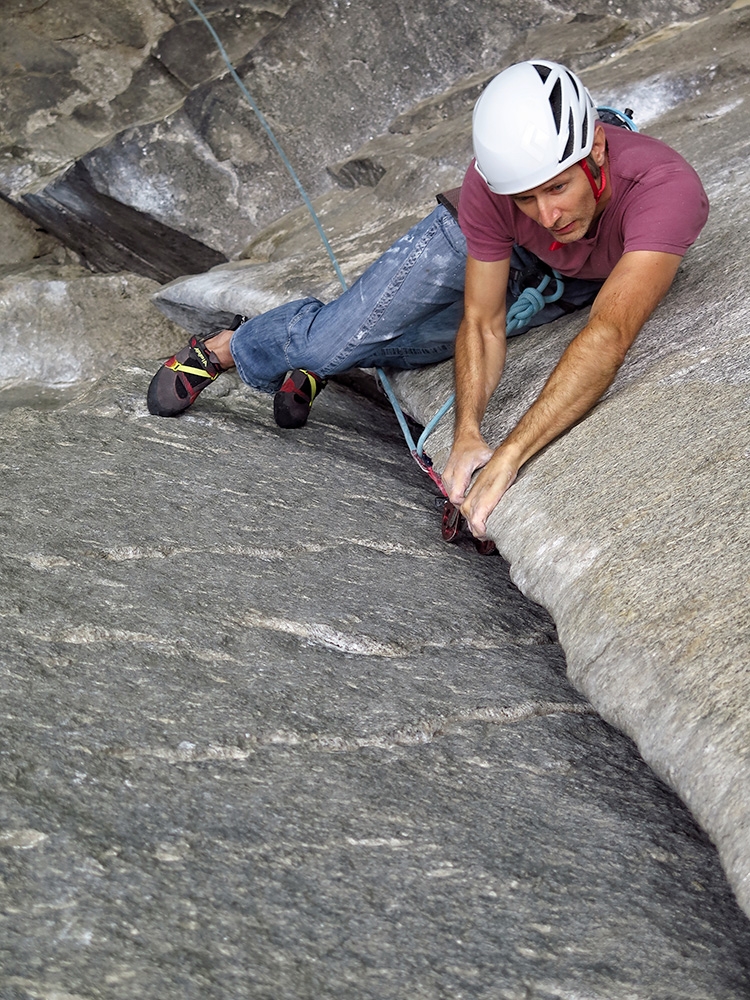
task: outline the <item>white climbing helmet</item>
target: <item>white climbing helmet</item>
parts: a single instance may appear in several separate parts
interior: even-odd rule
[[[597,112],[590,95],[577,76],[561,64],[539,59],[514,64],[499,74],[488,84],[475,105],[473,119],[473,140],[476,168],[493,192],[500,194],[515,194],[536,187],[584,159],[592,149]]]

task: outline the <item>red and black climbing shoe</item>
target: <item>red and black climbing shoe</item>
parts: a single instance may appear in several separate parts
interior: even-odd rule
[[[214,381],[223,370],[215,354],[206,348],[206,344],[193,335],[188,345],[166,361],[153,378],[149,386],[147,397],[147,406],[151,414],[166,417],[176,416],[192,405],[202,390]]]
[[[306,424],[313,401],[326,385],[328,380],[322,379],[312,372],[299,368],[293,370],[274,397],[274,415],[277,425],[285,429],[301,428]]]

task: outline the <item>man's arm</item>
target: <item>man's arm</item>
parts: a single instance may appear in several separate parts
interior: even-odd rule
[[[505,326],[505,304],[510,261],[482,262],[468,256],[464,300],[464,317],[457,333],[454,362],[456,393],[454,443],[442,477],[451,500],[456,504],[462,503],[474,472],[488,462],[493,453],[481,434],[480,426],[488,402],[499,382],[504,367],[506,347]]]
[[[487,519],[526,461],[581,418],[593,407],[613,381],[629,349],[642,327],[670,287],[681,260],[678,255],[646,251],[637,251],[624,254],[603,286],[592,306],[588,323],[568,346],[537,399],[492,456],[472,486],[461,508],[474,535],[479,538],[485,537]]]

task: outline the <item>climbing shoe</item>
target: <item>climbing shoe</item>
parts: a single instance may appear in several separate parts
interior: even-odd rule
[[[188,345],[166,361],[153,378],[149,386],[147,397],[147,406],[151,414],[165,417],[176,416],[191,405],[203,389],[213,382],[223,370],[215,354],[206,348],[206,344],[193,335]]]
[[[300,428],[306,424],[313,401],[328,382],[312,372],[299,368],[293,370],[274,397],[274,415],[277,425],[287,429]]]

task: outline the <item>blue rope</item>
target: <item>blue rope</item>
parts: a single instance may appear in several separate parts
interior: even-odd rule
[[[232,77],[265,131],[297,188],[317,229],[342,288],[345,292],[348,287],[336,257],[313,205],[296,172],[266,119],[237,73],[216,31],[194,0],[186,1],[208,29]],[[444,415],[448,412],[455,402],[455,392],[428,423],[415,444],[403,411],[383,370],[376,368],[380,382],[393,408],[407,444],[413,456],[426,471],[431,470],[431,461],[424,454],[424,444]],[[551,279],[546,275],[538,287],[525,289],[509,311],[506,326],[508,332],[521,327],[546,304],[557,300],[563,295],[564,286],[561,276],[555,270],[556,290],[548,296],[542,294]]]
[[[603,105],[597,105],[597,111],[607,111],[612,113],[631,131],[638,132],[639,130],[634,121],[628,114],[614,107]]]
[[[211,34],[223,59],[227,66],[232,77],[255,114],[282,160],[297,188],[314,222],[332,263],[335,272],[344,290],[347,290],[347,284],[334,253],[317,214],[291,163],[261,111],[235,70],[229,57],[215,30],[204,14],[193,0],[187,0],[187,2],[203,22]]]

